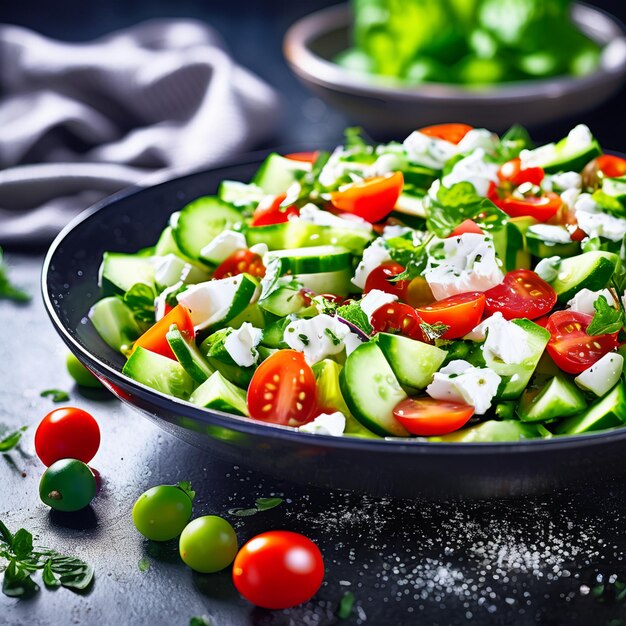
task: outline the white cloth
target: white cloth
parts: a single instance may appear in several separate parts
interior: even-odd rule
[[[80,44],[57,42],[18,26],[0,25],[0,183],[0,243],[42,243],[52,238],[73,216],[93,202],[125,186],[160,180],[217,163],[223,158],[249,148],[271,133],[278,118],[278,98],[268,85],[233,62],[223,48],[217,33],[201,22],[190,20],[153,20],[88,43]]]

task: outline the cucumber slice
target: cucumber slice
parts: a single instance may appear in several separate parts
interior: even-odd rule
[[[399,335],[384,333],[377,333],[376,339],[379,346],[390,365],[400,384],[406,387],[418,389],[423,389],[431,382],[435,372],[439,370],[447,355],[445,351],[434,346]]]
[[[255,371],[255,367],[242,367],[236,364],[226,349],[224,341],[227,335],[231,332],[230,329],[222,329],[208,337],[203,341],[200,347],[200,352],[205,355],[211,368],[221,373],[227,380],[240,387],[247,388]]]
[[[208,196],[197,199],[183,208],[173,229],[172,234],[176,244],[183,254],[193,259],[200,260],[201,250],[219,234],[223,231],[242,221],[242,214],[231,205],[224,202],[217,197]]]
[[[218,410],[243,416],[249,416],[246,400],[246,392],[232,384],[218,372],[214,372],[209,378],[192,393],[189,401],[198,406],[210,409]]]
[[[327,245],[272,251],[267,254],[268,259],[276,258],[280,259],[283,274],[307,274],[323,272],[329,272],[344,269],[351,264],[352,254],[344,248]]]
[[[580,242],[572,241],[569,233],[565,227],[542,224],[538,224],[530,227],[526,234],[526,242],[529,253],[534,256],[540,258],[548,258],[554,256],[558,256],[562,258],[570,257],[580,253]]]
[[[271,153],[261,165],[259,169],[254,176],[251,182],[262,189],[265,194],[280,194],[286,192],[291,185],[297,180],[298,176],[311,170],[311,164],[286,158],[276,153]]]
[[[133,352],[123,368],[122,373],[138,382],[167,395],[173,396],[180,399],[187,400],[193,391],[195,386],[193,380],[180,364],[172,359],[149,351],[141,347],[137,347]]]
[[[566,303],[580,290],[586,288],[596,292],[605,288],[619,264],[619,256],[613,253],[601,251],[591,251],[563,260],[556,279],[550,282],[557,294],[559,302]]]
[[[509,221],[504,228],[496,230],[493,234],[494,247],[498,258],[502,261],[505,271],[510,271],[521,268],[530,268],[531,264],[530,256],[525,245],[525,232],[529,225],[536,222],[530,218],[531,223],[517,222],[514,218]]]
[[[609,393],[582,413],[571,417],[558,424],[555,430],[555,434],[566,435],[574,435],[621,426],[626,422],[626,394],[623,381],[620,381]]]
[[[136,320],[131,310],[117,297],[106,297],[95,303],[90,310],[88,316],[94,327],[102,339],[113,349],[124,354],[128,353],[136,339],[142,334],[142,330]]]
[[[289,287],[280,287],[265,298],[259,302],[259,307],[268,312],[279,317],[283,317],[299,311],[305,308],[305,302],[300,290],[295,290]]]
[[[427,217],[427,212],[424,206],[423,200],[423,196],[412,195],[407,192],[403,192],[399,197],[394,208],[394,211],[399,213],[426,219]]]
[[[200,352],[194,341],[189,339],[182,334],[175,324],[167,331],[166,338],[174,354],[181,365],[190,376],[198,383],[203,383],[212,375],[214,371]]]
[[[401,387],[382,351],[374,341],[362,344],[353,351],[347,359],[340,376],[340,386],[342,394],[350,411],[360,423],[373,432],[382,436],[407,437],[410,433],[393,417],[393,409],[408,396]]]
[[[623,204],[626,203],[626,177],[618,177],[614,178],[603,178],[602,191],[606,194],[615,198]]]
[[[556,375],[541,390],[526,390],[520,401],[517,411],[520,420],[524,422],[546,422],[578,413],[586,408],[585,398],[581,391],[568,379],[562,375]]]
[[[229,327],[236,329],[240,328],[247,321],[257,328],[264,328],[266,323],[264,312],[257,303],[249,305],[240,314],[228,321]]]
[[[122,294],[129,290],[133,285],[140,283],[154,287],[155,281],[154,265],[152,257],[146,257],[135,254],[129,254],[110,252],[105,252],[100,269],[99,280],[104,295]]]
[[[162,232],[155,247],[155,256],[164,256],[171,253],[182,257],[182,254],[175,241],[172,232],[172,227],[168,225]]]
[[[379,437],[367,429],[351,414],[341,392],[340,387],[339,379],[342,366],[333,360],[325,359],[311,366],[316,379],[318,405],[327,413],[338,411],[342,413],[346,419],[346,423],[344,434],[366,438],[377,438]]]
[[[225,180],[220,183],[218,190],[218,197],[222,200],[239,208],[250,207],[256,207],[260,201],[264,198],[265,194],[261,188],[253,184],[247,184],[242,182],[229,180]]]
[[[304,287],[318,294],[325,293],[331,293],[340,296],[346,296],[350,293],[358,291],[352,283],[353,273],[353,269],[346,268],[339,271],[294,275],[294,279]]]
[[[409,186],[421,189],[428,189],[437,177],[439,176],[440,172],[424,166],[416,165],[409,165],[406,167],[402,168],[405,186]]]
[[[501,442],[512,442],[526,439],[547,438],[551,438],[551,433],[539,424],[528,424],[520,422],[516,420],[510,420],[500,421],[490,420],[460,430],[443,436],[429,437],[429,441],[448,442],[469,442],[478,443]]]
[[[261,342],[262,345],[275,349],[287,348],[288,347],[284,339],[285,330],[291,321],[289,318],[281,318],[268,325],[263,331]]]

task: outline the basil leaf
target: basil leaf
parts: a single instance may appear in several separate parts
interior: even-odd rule
[[[260,511],[264,511],[269,510],[278,506],[283,503],[283,499],[278,497],[270,497],[268,498],[258,498],[255,502],[256,508]]]
[[[42,575],[42,579],[46,587],[61,587],[61,582],[52,569],[52,560],[48,559],[45,564],[43,570]]]
[[[11,549],[13,553],[19,560],[23,560],[31,554],[33,550],[32,534],[21,527],[14,535],[11,545]]]
[[[86,589],[91,583],[93,579],[94,573],[93,567],[80,559],[75,557],[65,556],[54,552],[48,561],[51,572],[57,576],[61,585],[65,587],[80,590]]]
[[[11,300],[20,303],[28,302],[31,298],[30,294],[12,284],[9,278],[7,266],[3,259],[3,253],[0,247],[0,300],[4,299]]]
[[[404,271],[393,279],[393,283],[399,280],[411,280],[422,275],[427,265],[428,260],[427,247],[434,235],[430,234],[422,242],[417,245],[410,239],[403,237],[396,237],[388,239],[386,243],[389,253],[393,261],[405,267]]]
[[[353,592],[347,591],[343,596],[339,603],[336,613],[337,619],[344,620],[349,618],[352,612],[355,600],[355,596]]]
[[[0,540],[5,543],[10,547],[13,541],[13,535],[2,521],[0,519]]]
[[[366,334],[369,335],[373,332],[373,328],[366,314],[357,303],[353,302],[352,303],[338,307],[336,310],[336,315],[341,318],[357,327]]]
[[[16,447],[19,443],[24,432],[28,428],[25,426],[3,438],[0,442],[0,453],[8,452]]]
[[[500,145],[498,151],[499,160],[504,161],[509,161],[519,156],[520,152],[524,149],[531,149],[534,145],[528,132],[522,125],[515,124],[507,131],[502,136],[500,140]]]
[[[70,401],[70,395],[66,392],[62,390],[54,389],[49,389],[41,392],[40,395],[42,397],[50,397],[54,403],[65,402]]]
[[[594,336],[608,334],[612,334],[620,331],[624,326],[624,315],[621,309],[617,309],[608,304],[606,297],[601,295],[594,303],[595,314],[587,329],[587,335]]]
[[[176,484],[176,486],[189,496],[192,503],[196,496],[196,492],[192,488],[190,481],[181,481]]]
[[[155,304],[156,292],[152,286],[142,283],[136,283],[124,294],[123,301],[131,310],[136,319],[141,322],[154,323],[155,319]]]
[[[22,566],[16,558],[12,558],[7,568],[4,573],[2,592],[9,597],[24,597],[32,595],[38,591],[39,587],[32,579],[28,570]]]

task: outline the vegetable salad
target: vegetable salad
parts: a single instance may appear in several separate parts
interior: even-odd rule
[[[419,129],[402,141],[370,146],[354,128],[347,131],[344,144],[329,152],[270,154],[250,181],[223,180],[215,196],[200,197],[173,214],[154,247],[131,254],[105,252],[100,272],[103,297],[92,308],[88,317],[106,344],[128,357],[122,372],[137,382],[194,405],[324,435],[370,437],[424,437],[434,441],[504,441],[572,435],[622,426],[626,420],[623,362],[626,210],[626,160],[604,153],[588,127],[580,124],[558,142],[535,147],[524,129],[516,126],[502,136],[462,124],[446,124]]]

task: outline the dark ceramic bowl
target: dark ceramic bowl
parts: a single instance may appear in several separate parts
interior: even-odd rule
[[[575,437],[508,443],[433,443],[410,440],[369,440],[305,434],[288,427],[274,426],[220,412],[206,410],[162,394],[121,375],[124,358],[109,348],[99,337],[86,317],[90,307],[100,296],[96,278],[104,250],[131,252],[154,244],[171,214],[198,196],[214,193],[221,179],[248,180],[260,163],[262,154],[242,162],[176,179],[150,188],[126,190],[97,204],[68,225],[53,243],[43,264],[42,285],[45,306],[54,326],[71,351],[121,400],[142,412],[168,432],[223,459],[298,482],[408,498],[472,498],[501,497],[544,492],[560,488],[585,486],[586,482],[604,480],[625,469],[624,454],[626,447],[626,429]]]
[[[582,31],[604,48],[600,67],[592,74],[582,77],[562,77],[499,85],[479,90],[452,85],[429,83],[412,87],[350,72],[332,61],[335,56],[349,47],[352,16],[348,5],[335,6],[312,14],[295,23],[287,32],[284,41],[284,53],[291,68],[304,84],[334,107],[343,111],[377,137],[402,136],[421,126],[438,123],[460,121],[501,132],[515,123],[534,126],[581,113],[603,103],[620,88],[626,74],[626,39],[623,28],[617,20],[603,11],[578,3],[573,6],[572,19]]]

